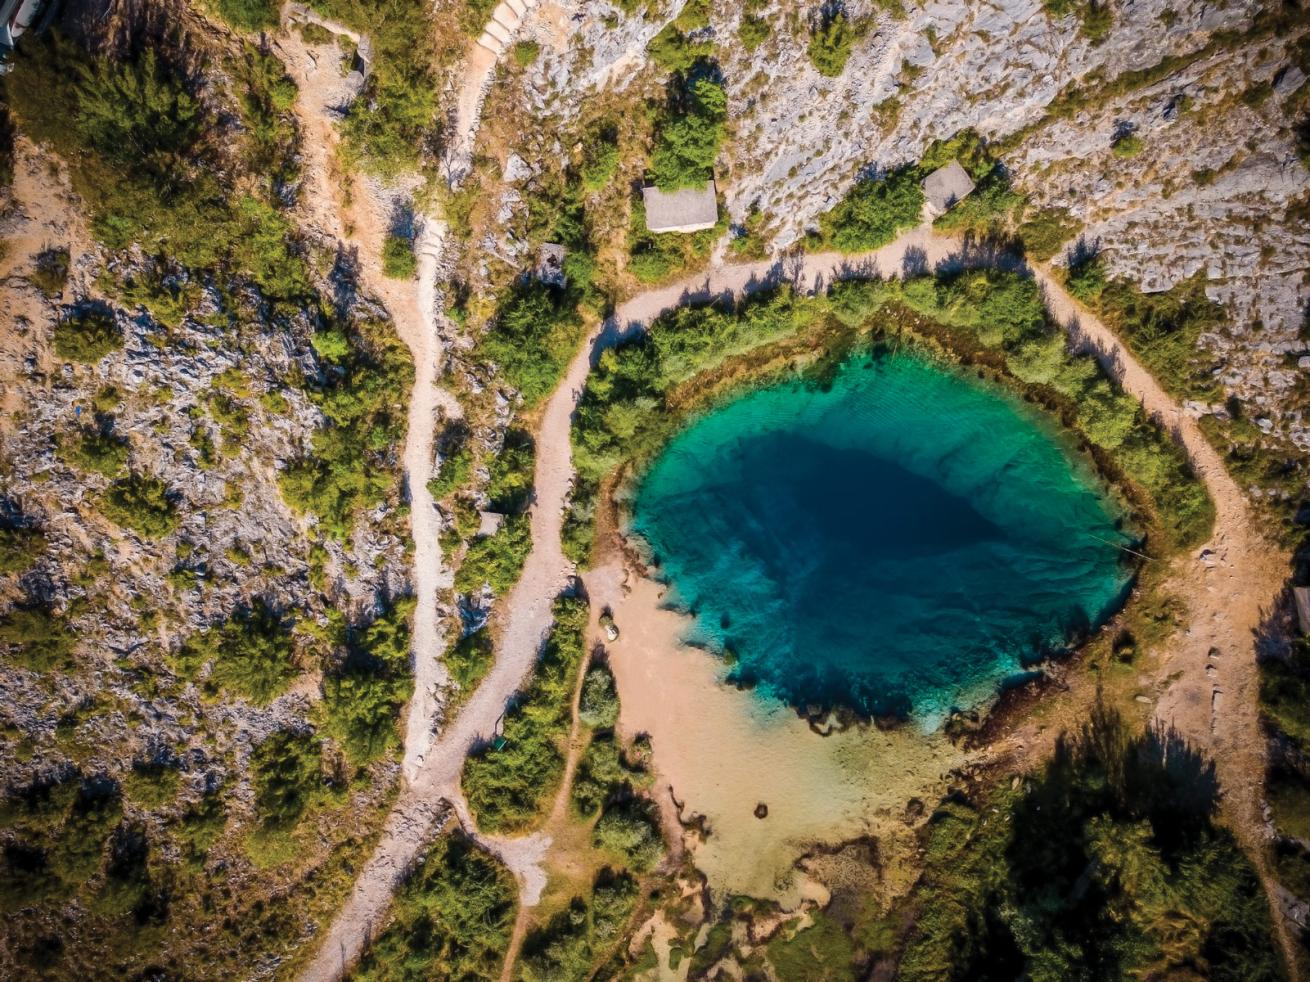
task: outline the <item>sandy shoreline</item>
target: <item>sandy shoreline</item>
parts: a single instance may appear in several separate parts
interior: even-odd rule
[[[819,889],[794,867],[797,860],[816,844],[834,844],[865,836],[907,845],[913,823],[905,806],[913,799],[934,800],[949,773],[966,759],[940,732],[925,734],[913,726],[886,731],[861,726],[825,737],[814,732],[789,706],[767,704],[752,693],[724,683],[726,667],[718,657],[682,643],[689,618],[662,607],[665,586],[628,573],[615,561],[588,572],[584,577],[595,609],[610,607],[621,636],[606,645],[622,703],[619,729],[627,740],[644,733],[651,738],[658,796],[667,809],[671,795],[681,807],[682,820],[703,815],[709,834],[701,841],[691,834],[687,843],[715,893],[773,898],[790,907]],[[768,806],[765,819],[754,815],[759,804]]]

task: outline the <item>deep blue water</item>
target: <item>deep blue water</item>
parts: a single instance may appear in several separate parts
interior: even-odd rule
[[[633,531],[645,540],[677,606],[696,615],[690,640],[736,657],[730,678],[798,707],[843,705],[866,715],[898,713],[935,725],[951,707],[977,704],[1036,661],[1103,621],[1122,601],[1130,579],[1115,543],[1129,542],[1099,480],[1066,447],[1044,418],[1004,392],[918,358],[901,354],[854,357],[843,364],[827,390],[798,381],[752,391],[698,418],[672,441],[643,478],[634,500]]]

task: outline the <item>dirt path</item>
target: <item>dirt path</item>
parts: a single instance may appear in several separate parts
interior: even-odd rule
[[[1216,504],[1215,534],[1203,551],[1207,561],[1188,560],[1179,570],[1175,587],[1188,603],[1191,623],[1160,669],[1167,682],[1156,715],[1216,758],[1224,791],[1224,815],[1261,870],[1275,912],[1272,883],[1264,868],[1265,831],[1261,815],[1265,744],[1259,728],[1253,633],[1284,580],[1285,560],[1252,526],[1246,500],[1199,429],[1103,323],[1079,306],[1046,269],[1034,269],[1053,319],[1068,331],[1073,343],[1095,353],[1110,374],[1177,438]],[[543,636],[549,625],[549,602],[567,573],[559,549],[560,520],[572,479],[570,421],[590,368],[605,348],[645,329],[659,315],[681,305],[723,295],[739,296],[790,281],[799,292],[814,293],[840,277],[897,276],[960,256],[961,243],[920,226],[880,249],[861,255],[817,254],[782,263],[761,262],[721,267],[639,295],[622,304],[608,323],[588,341],[546,406],[538,439],[532,555],[510,602],[514,633],[507,635],[497,662],[530,668],[529,651],[515,647]],[[970,264],[1014,263],[1013,257],[981,253],[961,259]],[[1292,949],[1281,917],[1275,917],[1286,955]],[[1032,746],[1050,741],[1028,733]]]
[[[574,570],[561,550],[562,515],[572,481],[570,434],[572,414],[592,365],[605,348],[646,328],[657,316],[677,306],[718,296],[746,294],[788,282],[801,292],[817,292],[836,278],[898,275],[958,256],[961,244],[922,225],[881,249],[863,255],[815,254],[793,260],[724,266],[629,299],[575,357],[545,407],[539,431],[531,524],[533,546],[522,574],[506,602],[504,627],[493,668],[455,720],[416,764],[379,849],[364,870],[306,978],[335,978],[359,952],[372,926],[383,918],[393,888],[428,836],[442,800],[450,802],[466,829],[472,827],[458,784],[465,756],[490,734],[508,702],[532,668],[551,621],[551,604]],[[1213,562],[1202,574],[1183,576],[1182,587],[1191,607],[1192,631],[1166,664],[1171,680],[1157,713],[1217,757],[1226,790],[1225,816],[1261,864],[1260,784],[1263,771],[1263,742],[1258,731],[1252,632],[1280,582],[1278,556],[1251,531],[1244,498],[1199,430],[1102,323],[1082,310],[1044,270],[1035,270],[1052,314],[1076,341],[1092,349],[1123,386],[1174,431],[1216,502],[1219,517],[1211,547]],[[534,905],[545,882],[540,866],[551,840],[542,832],[516,840],[484,840],[489,849],[508,861],[523,885],[522,908]],[[475,80],[472,71],[461,94],[461,119],[475,127],[477,101],[465,104]],[[981,264],[1014,259],[980,255],[967,260]]]

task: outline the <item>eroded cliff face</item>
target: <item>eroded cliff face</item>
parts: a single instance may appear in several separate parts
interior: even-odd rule
[[[1310,287],[1310,238],[1305,211],[1310,175],[1298,155],[1295,128],[1305,111],[1304,41],[1297,31],[1277,28],[1263,5],[1145,2],[1115,7],[1109,30],[1093,42],[1073,14],[1053,19],[1036,0],[1004,0],[994,4],[907,3],[901,11],[865,3],[847,4],[848,17],[863,28],[840,78],[821,76],[807,55],[810,10],[790,3],[769,3],[745,13],[737,5],[718,7],[693,40],[710,43],[729,92],[730,139],[717,176],[727,209],[736,223],[758,208],[777,252],[793,246],[862,174],[914,162],[932,141],[972,128],[998,150],[1015,186],[1036,206],[1067,209],[1085,241],[1100,248],[1108,272],[1155,293],[1202,272],[1206,295],[1225,306],[1229,330],[1203,337],[1226,391],[1247,403],[1264,428],[1309,449],[1310,437],[1293,390]],[[553,30],[547,13],[535,27],[544,52],[525,80],[524,94],[547,127],[572,119],[601,91],[640,85],[650,76],[648,44],[683,6],[631,13],[607,2],[562,6],[553,18],[570,22],[569,34]],[[765,20],[771,34],[752,52],[738,36],[744,16]],[[1128,133],[1139,143],[1130,155],[1112,147]]]

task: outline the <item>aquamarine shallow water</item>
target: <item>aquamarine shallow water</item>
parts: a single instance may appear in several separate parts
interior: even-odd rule
[[[634,500],[633,531],[645,540],[677,606],[696,615],[689,641],[735,654],[731,679],[753,685],[760,696],[800,707],[844,705],[866,715],[900,714],[934,726],[953,707],[970,707],[1104,619],[1121,604],[1131,579],[1115,544],[1129,542],[1100,483],[1035,411],[1001,391],[914,356],[862,354],[843,363],[828,389],[797,381],[752,391],[699,418],[672,440],[643,478]]]

